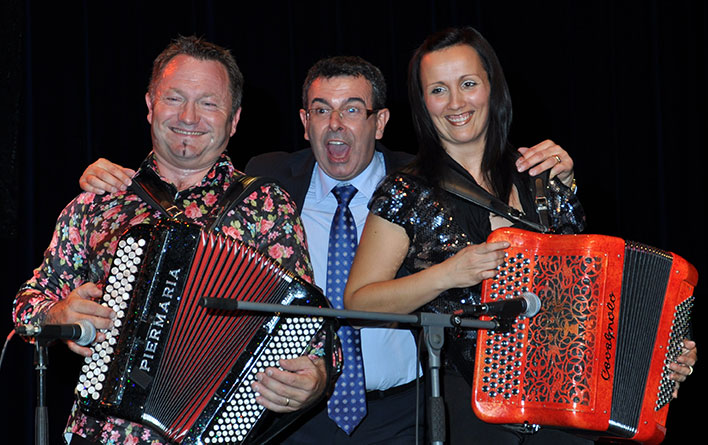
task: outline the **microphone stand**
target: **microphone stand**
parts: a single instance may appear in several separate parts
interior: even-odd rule
[[[426,405],[428,410],[427,418],[430,434],[430,444],[435,445],[442,445],[446,439],[444,402],[440,389],[441,350],[444,343],[444,328],[458,327],[476,329],[498,330],[501,325],[496,320],[488,321],[463,318],[457,315],[429,313],[401,314],[344,310],[303,306],[260,303],[240,301],[234,299],[203,297],[200,303],[203,307],[214,309],[232,311],[250,311],[347,319],[378,321],[389,323],[394,322],[423,328],[424,336],[428,352],[428,375],[431,385],[431,394]]]
[[[35,445],[48,445],[48,409],[46,403],[46,384],[48,360],[47,341],[43,339],[36,339],[35,344],[34,364],[37,377],[37,404],[35,408]]]

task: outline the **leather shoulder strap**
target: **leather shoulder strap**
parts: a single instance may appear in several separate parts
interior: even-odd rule
[[[172,219],[176,218],[183,212],[174,205],[174,196],[169,185],[163,182],[151,168],[143,168],[136,177],[134,177],[129,189],[155,209],[159,210]]]
[[[541,224],[547,228],[550,228],[549,205],[549,201],[547,195],[548,187],[548,183],[550,179],[550,171],[548,169],[539,175],[532,177],[534,194],[535,207]],[[545,233],[550,229],[546,229]]]
[[[174,203],[174,197],[172,188],[161,180],[152,169],[147,168],[141,170],[139,174],[134,178],[129,189],[141,198],[153,208],[160,211],[172,219],[178,218],[183,213]],[[219,227],[227,214],[251,192],[264,183],[274,181],[266,178],[244,175],[236,179],[224,193],[217,206],[220,209],[214,218],[212,223],[207,225],[209,230]]]
[[[465,178],[458,172],[451,168],[447,168],[442,171],[444,176],[440,184],[442,189],[454,195],[471,202],[487,210],[513,222],[521,224],[533,230],[545,233],[549,231],[548,226],[530,221],[524,217],[525,215],[497,198],[489,193],[481,187]]]
[[[242,202],[245,197],[249,195],[255,190],[267,182],[276,182],[269,178],[264,177],[243,175],[229,187],[223,195],[219,204],[222,209],[212,223],[208,227],[209,231],[219,228],[223,224],[223,220],[232,209]]]

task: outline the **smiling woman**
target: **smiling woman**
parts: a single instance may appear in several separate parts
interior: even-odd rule
[[[406,313],[418,310],[448,314],[456,313],[480,302],[480,282],[496,276],[509,242],[485,242],[493,230],[516,223],[506,212],[494,213],[447,190],[452,178],[462,178],[455,183],[482,196],[488,195],[515,209],[528,221],[538,224],[540,220],[531,177],[548,171],[550,179],[545,198],[560,210],[549,217],[549,229],[555,233],[577,233],[585,228],[584,213],[575,195],[573,161],[565,150],[549,140],[528,148],[513,149],[507,141],[512,115],[511,99],[502,69],[492,46],[473,28],[452,28],[430,35],[415,52],[409,66],[408,88],[419,149],[417,157],[409,167],[386,177],[379,185],[369,204],[370,211],[350,273],[344,296],[346,309]],[[569,433],[545,428],[533,429],[486,423],[477,418],[470,405],[477,340],[475,331],[446,330],[442,384],[449,421],[448,444],[468,443],[471,436],[481,443],[508,444],[590,444],[589,440]],[[695,344],[686,341],[681,355],[671,368],[673,381],[682,382],[691,372],[696,356]],[[402,265],[411,274],[397,279],[396,272]]]
[[[484,153],[489,106],[490,86],[487,73],[476,50],[468,45],[456,45],[444,49],[426,54],[421,60],[421,80],[425,104],[438,134],[446,151],[457,159],[472,159],[467,164],[482,165],[474,160],[482,157]]]
[[[370,211],[351,270],[344,297],[347,309],[406,313],[418,310],[450,314],[480,300],[480,282],[494,276],[505,255],[509,242],[486,243],[491,230],[512,223],[445,191],[442,186],[445,177],[453,173],[524,213],[529,220],[538,223],[529,174],[548,170],[557,183],[553,198],[562,203],[562,214],[554,227],[580,231],[585,224],[579,204],[568,187],[573,177],[573,160],[561,147],[548,140],[532,147],[515,150],[507,143],[511,114],[511,101],[501,66],[492,48],[478,32],[470,28],[446,30],[431,36],[417,49],[409,65],[409,94],[419,146],[418,157],[408,169],[390,175],[379,185],[370,203]],[[447,330],[444,352],[446,365],[441,376],[448,416],[448,444],[468,443],[472,436],[481,443],[508,444],[530,443],[590,444],[587,440],[547,429],[531,436],[508,426],[487,424],[476,418],[470,406],[471,388],[476,346],[476,332]],[[396,279],[396,271],[402,265],[412,274]]]

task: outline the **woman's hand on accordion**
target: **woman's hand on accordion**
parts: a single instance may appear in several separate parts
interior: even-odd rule
[[[473,286],[487,279],[494,277],[497,273],[496,268],[504,261],[506,253],[503,251],[511,245],[506,241],[500,241],[502,242],[484,243],[467,246],[458,252],[452,257],[437,265],[441,268],[445,266],[444,272],[441,274],[445,281],[441,288],[443,290]]]
[[[674,399],[678,397],[678,391],[680,383],[685,381],[687,377],[693,373],[693,367],[697,360],[697,350],[695,342],[684,338],[683,344],[682,353],[677,359],[677,363],[670,363],[669,368],[673,371],[671,378],[676,382],[673,394]]]
[[[443,262],[404,277],[395,278],[406,256],[410,245],[410,240],[404,228],[370,212],[367,219],[349,275],[343,298],[345,308],[351,310],[375,311],[399,313],[410,313],[436,298],[440,293],[449,289],[473,286],[496,275],[496,269],[503,261],[505,257],[504,249],[509,247],[509,242],[482,243],[465,247]]]
[[[105,334],[98,330],[112,328],[114,319],[116,315],[113,310],[96,302],[102,295],[102,291],[93,283],[85,283],[71,292],[65,299],[59,301],[51,306],[43,323],[50,324],[70,324],[75,323],[80,320],[88,320],[97,330],[95,341],[99,342],[105,340]],[[78,345],[72,341],[67,341],[67,345],[71,351],[86,357],[90,357],[93,352],[89,347],[83,347]]]
[[[271,367],[256,375],[257,381],[253,383],[253,389],[260,394],[255,400],[266,408],[275,412],[283,413],[296,411],[308,405],[318,399],[325,389],[327,380],[327,374],[324,361],[320,356],[313,359],[307,356],[303,356],[292,359],[283,359],[278,362],[283,370]]]

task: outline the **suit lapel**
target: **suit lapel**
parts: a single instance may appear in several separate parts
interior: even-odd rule
[[[290,165],[290,176],[287,178],[282,178],[284,187],[288,190],[297,206],[298,215],[303,206],[307,191],[310,184],[315,164],[315,160],[311,149],[307,149],[301,151],[293,156],[293,161]]]

